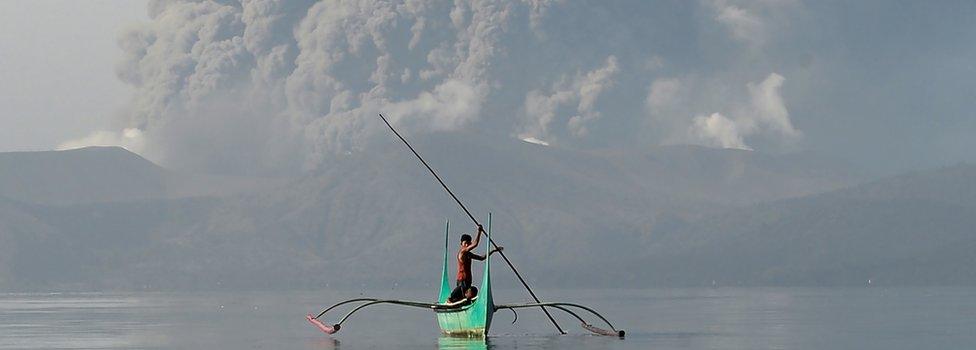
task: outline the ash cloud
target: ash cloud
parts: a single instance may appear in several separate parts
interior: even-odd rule
[[[67,150],[93,146],[115,146],[124,148],[132,152],[139,153],[143,151],[144,147],[144,138],[141,130],[133,128],[127,128],[118,133],[106,130],[99,130],[91,133],[83,137],[66,141],[57,146],[55,150]]]
[[[752,138],[763,138],[777,144],[782,148],[788,148],[797,143],[803,136],[802,132],[795,128],[780,90],[786,78],[776,73],[771,73],[760,82],[749,82],[737,89],[726,89],[723,82],[703,81],[693,78],[666,78],[654,81],[646,98],[645,105],[649,113],[656,118],[655,123],[669,129],[666,142],[674,144],[695,144],[709,147],[754,150],[745,140]],[[703,114],[692,109],[701,106],[714,111]]]
[[[743,73],[756,76],[757,64],[768,60],[764,51],[779,31],[786,31],[784,24],[778,17],[785,17],[800,5],[790,0],[755,1],[751,2],[724,0],[702,1],[705,12],[711,14],[711,20],[723,30],[732,44],[720,53],[728,57],[722,61],[729,65],[706,76],[695,73],[674,77],[660,77],[651,82],[643,104],[650,124],[662,130],[661,142],[668,144],[694,144],[708,147],[753,150],[750,140],[760,139],[767,148],[774,150],[791,150],[798,144],[804,134],[794,126],[781,89],[787,78],[776,72],[770,72],[759,82],[749,80]]]
[[[614,85],[613,76],[619,72],[618,60],[613,56],[608,56],[605,66],[595,69],[584,74],[578,73],[571,79],[566,76],[561,77],[548,92],[533,90],[526,94],[524,109],[526,120],[518,137],[523,140],[533,140],[549,145],[547,140],[551,140],[550,125],[556,118],[558,109],[566,105],[575,104],[574,115],[570,116],[566,122],[566,128],[573,137],[585,137],[588,133],[587,124],[594,122],[602,116],[596,105],[599,96]]]
[[[583,146],[600,140],[619,139],[618,145],[640,144],[651,135],[652,143],[695,143],[718,147],[746,148],[751,137],[778,133],[788,140],[798,138],[778,89],[784,77],[749,85],[755,116],[744,117],[738,101],[746,97],[728,95],[722,102],[698,98],[713,87],[697,86],[703,82],[724,91],[743,87],[743,80],[724,77],[722,71],[679,69],[668,53],[616,34],[644,23],[617,23],[615,18],[598,14],[621,10],[613,4],[584,4],[560,1],[471,1],[435,2],[242,0],[238,1],[151,1],[148,9],[151,20],[121,33],[119,44],[125,52],[117,67],[118,76],[136,91],[117,123],[120,128],[142,130],[142,154],[165,165],[219,173],[292,173],[325,168],[331,158],[368,149],[378,137],[388,137],[375,116],[381,111],[407,133],[448,132],[476,127],[491,133],[565,146]],[[711,15],[717,27],[728,26],[730,42],[741,42],[738,18],[765,19],[761,15],[731,16],[754,8],[706,2],[676,5]],[[579,16],[603,25],[599,28],[575,28]],[[647,101],[620,102],[648,89]]]
[[[248,154],[234,162],[268,168],[316,169],[328,155],[359,150],[375,123],[365,120],[381,110],[390,114],[394,121],[414,130],[433,131],[456,130],[477,119],[491,89],[488,69],[514,4],[486,2],[432,5],[420,2],[397,3],[372,1],[257,1],[153,1],[149,7],[151,22],[123,33],[119,41],[126,54],[118,67],[118,76],[137,90],[125,115],[124,125],[145,130],[148,139],[147,152],[161,161],[191,168],[207,167],[230,152]]]

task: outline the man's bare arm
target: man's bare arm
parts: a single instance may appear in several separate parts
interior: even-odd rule
[[[478,225],[478,231],[474,240],[470,245],[465,248],[465,251],[470,251],[479,245],[481,237],[481,236],[484,232],[482,225]]]
[[[477,260],[481,261],[485,260],[486,256],[477,254],[472,252],[467,253],[470,254],[471,258]],[[503,247],[499,247],[489,252],[489,255],[503,250],[505,248]]]

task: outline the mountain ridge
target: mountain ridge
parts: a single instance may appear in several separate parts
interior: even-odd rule
[[[672,283],[680,279],[685,284],[702,285],[712,282],[727,285],[864,285],[868,283],[886,285],[957,284],[976,285],[976,274],[961,271],[957,265],[976,260],[976,252],[957,249],[961,246],[971,246],[976,237],[972,230],[976,223],[976,165],[959,165],[895,176],[825,193],[732,209],[697,223],[688,224],[669,234],[683,236],[687,245],[667,252],[660,250],[646,256],[647,260],[661,263],[687,260],[698,262],[697,280],[689,280],[687,270],[657,271],[648,275]],[[730,271],[727,266],[736,264],[741,268]],[[944,264],[931,264],[940,260]]]
[[[168,170],[134,153],[119,147],[99,147],[95,146],[61,151],[0,152],[0,195],[21,202],[48,205],[64,205],[146,200],[151,199],[170,199],[200,196],[218,196],[276,186],[281,180],[192,174]]]
[[[154,290],[238,288],[249,289],[376,285],[427,286],[439,272],[445,220],[451,221],[450,240],[474,227],[411,154],[392,140],[388,145],[338,157],[317,171],[270,185],[227,194],[57,204],[32,202],[11,204],[22,223],[11,223],[0,232],[0,238],[16,243],[7,247],[21,252],[21,263],[0,268],[5,280],[0,289],[35,288]],[[786,157],[734,151],[704,150],[710,154],[696,158],[696,148],[665,148],[642,153],[610,154],[546,147],[522,142],[498,143],[468,135],[441,135],[421,136],[413,143],[482,223],[490,210],[494,212],[494,236],[529,279],[542,285],[703,285],[714,279],[708,265],[720,261],[695,253],[695,249],[722,251],[725,246],[749,251],[709,229],[707,224],[724,225],[721,216],[818,198],[816,194],[853,184],[843,167],[831,168]],[[765,265],[753,265],[760,275],[777,277],[763,279],[747,273],[719,283],[740,284],[787,283]],[[820,170],[828,175],[797,181]],[[788,283],[810,282],[800,274]],[[498,286],[515,285],[502,277]],[[748,260],[730,253],[728,259]]]

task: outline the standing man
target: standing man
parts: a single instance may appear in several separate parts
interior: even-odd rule
[[[478,231],[473,243],[471,236],[467,234],[461,234],[460,248],[456,256],[458,264],[458,269],[456,287],[452,292],[448,300],[450,302],[455,302],[464,299],[468,291],[472,286],[471,259],[483,261],[487,258],[471,251],[479,245],[481,235],[485,233],[482,226],[478,224]],[[503,250],[503,247],[498,247],[488,254]]]

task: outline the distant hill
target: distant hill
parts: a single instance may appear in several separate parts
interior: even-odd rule
[[[114,201],[161,197],[165,197],[168,172],[138,156],[121,148],[113,147],[91,147],[81,149],[62,151],[0,153],[0,194],[11,199],[27,202],[51,204],[61,204]]]
[[[529,278],[586,285],[587,281],[617,280],[623,258],[643,255],[643,236],[653,229],[698,219],[740,201],[749,203],[835,189],[851,183],[850,170],[841,166],[820,169],[821,174],[799,174],[800,164],[789,166],[790,159],[697,148],[681,148],[688,155],[667,157],[577,151],[547,147],[516,141],[505,143],[481,141],[475,135],[437,134],[416,140],[415,145],[478,217],[494,212],[496,241],[509,247],[509,252]],[[223,232],[234,230],[268,250],[260,252],[266,261],[290,255],[297,258],[289,266],[319,266],[320,275],[304,278],[337,284],[374,282],[425,283],[438,272],[444,219],[452,220],[451,247],[461,231],[471,232],[472,225],[420,164],[400,145],[392,141],[382,152],[356,154],[336,161],[323,171],[272,193],[239,198],[210,220],[213,230]],[[695,187],[705,184],[726,190],[710,196]],[[711,157],[720,164],[737,164],[729,167],[688,164],[709,162],[699,157]],[[806,187],[788,185],[806,180]],[[749,177],[753,174],[763,174],[758,181]],[[643,157],[642,162],[628,160]]]
[[[865,285],[869,283],[879,285],[976,285],[976,272],[971,268],[976,261],[976,203],[976,166],[961,165],[936,170],[903,175],[828,193],[734,209],[697,222],[683,223],[681,227],[648,238],[655,248],[636,260],[647,265],[644,277],[662,284],[708,285],[713,281],[720,285]]]
[[[26,272],[29,268],[28,257],[42,254],[46,246],[42,243],[51,232],[51,228],[24,210],[15,203],[0,196],[0,289],[13,290],[21,289],[20,285],[24,280],[21,275],[21,271]]]
[[[808,153],[774,155],[758,152],[734,149],[716,149],[690,145],[684,146],[679,145],[655,148],[644,152],[608,152],[609,158],[628,175],[635,176],[634,181],[641,185],[667,194],[672,197],[688,198],[699,201],[732,205],[752,204],[790,197],[797,197],[835,189],[864,180],[868,177],[852,165]]]
[[[165,198],[174,198],[215,195],[253,190],[270,186],[274,181],[269,180],[193,175],[179,173],[162,168],[137,155],[119,147],[88,147],[63,151],[17,152],[0,153],[0,195],[12,200],[30,203],[63,205],[71,204],[126,201]]]
[[[91,186],[61,187],[65,193],[7,191],[20,197],[7,207],[17,218],[0,228],[0,240],[11,240],[20,257],[17,264],[0,265],[0,276],[7,276],[0,289],[142,289],[287,288],[332,285],[429,285],[439,273],[444,235],[444,219],[451,219],[450,245],[455,246],[459,232],[472,232],[472,225],[414,158],[393,139],[387,144],[332,160],[321,170],[287,182],[241,191],[177,197],[172,191],[175,174],[131,155],[98,156],[95,160],[52,162],[31,166],[41,172],[96,162],[103,169],[131,169],[81,176]],[[483,217],[493,210],[495,237],[528,278],[545,284],[602,285],[640,285],[646,254],[662,242],[651,239],[659,232],[678,232],[694,222],[737,206],[828,191],[849,185],[858,179],[849,167],[803,155],[776,156],[750,152],[689,147],[669,147],[640,152],[582,151],[541,146],[514,140],[488,140],[474,134],[427,134],[413,142],[476,215]],[[84,152],[52,153],[41,157],[93,156]],[[105,183],[126,182],[126,191],[107,189]],[[498,285],[512,285],[514,280],[501,273]],[[37,160],[23,160],[24,164],[42,163]]]

